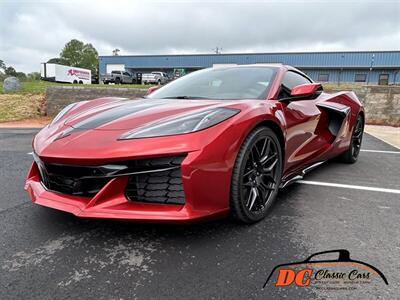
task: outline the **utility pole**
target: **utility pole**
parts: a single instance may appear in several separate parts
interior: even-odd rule
[[[341,79],[343,71],[343,66],[344,66],[343,62],[344,60],[344,56],[342,53],[341,58],[341,66],[338,76],[338,86],[340,86]]]
[[[367,84],[368,86],[370,82],[370,78],[373,67],[374,62],[375,54],[372,54],[370,65],[368,77]]]
[[[222,48],[223,47],[218,47],[217,45],[217,47],[212,49],[214,53],[215,52],[217,54],[221,54]]]

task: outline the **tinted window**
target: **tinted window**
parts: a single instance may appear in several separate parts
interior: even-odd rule
[[[110,73],[115,74],[120,74],[122,72],[118,71],[113,71]]]
[[[194,72],[184,76],[172,82],[152,93],[147,97],[155,99],[181,97],[229,100],[230,99],[265,99],[276,72],[276,68],[270,67],[229,67],[227,68],[212,68]]]
[[[288,71],[284,76],[282,83],[285,87],[291,90],[294,87],[298,85],[306,84],[311,83],[311,81],[305,77],[297,73],[290,71]]]
[[[124,75],[129,76],[130,76],[130,73],[126,72],[124,72]]]
[[[355,82],[366,82],[366,79],[367,75],[365,74],[355,74]]]
[[[318,81],[322,82],[326,82],[329,81],[329,74],[327,73],[320,73],[318,76]]]

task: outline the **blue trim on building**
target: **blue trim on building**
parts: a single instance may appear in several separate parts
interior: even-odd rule
[[[329,82],[354,82],[355,74],[359,74],[366,73],[371,83],[377,83],[379,79],[379,74],[389,74],[389,83],[400,83],[400,51],[355,51],[351,52],[334,52],[284,53],[249,53],[227,54],[204,54],[182,55],[146,55],[124,56],[99,56],[99,71],[101,75],[105,74],[107,64],[124,64],[126,69],[139,70],[155,70],[159,69],[170,70],[175,68],[198,69],[210,67],[214,64],[243,64],[266,63],[281,63],[291,65],[301,69],[317,81],[320,74],[329,73]],[[369,70],[372,63],[372,71]]]

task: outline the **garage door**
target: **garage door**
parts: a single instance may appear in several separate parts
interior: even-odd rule
[[[125,71],[125,65],[123,64],[107,64],[106,67],[106,73],[109,74],[112,72],[110,71]]]

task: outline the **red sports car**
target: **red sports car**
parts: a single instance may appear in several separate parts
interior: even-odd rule
[[[355,163],[360,151],[365,117],[362,105],[353,92],[324,93],[320,84],[312,81],[307,75],[292,67],[278,64],[262,65],[257,64],[206,69],[194,72],[155,90],[142,99],[104,98],[71,104],[62,110],[53,121],[36,135],[33,142],[34,161],[28,175],[25,187],[34,203],[69,212],[81,217],[163,222],[185,222],[229,215],[245,223],[260,221],[268,213],[279,189],[302,177],[306,171],[323,162],[338,156],[346,163]]]

